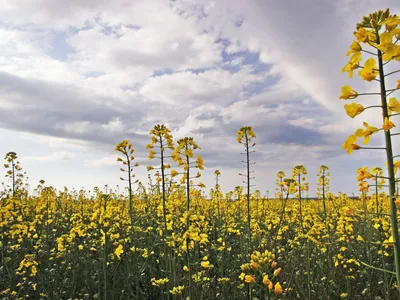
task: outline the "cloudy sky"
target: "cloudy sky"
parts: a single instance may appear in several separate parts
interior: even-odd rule
[[[123,139],[130,139],[136,151],[136,159],[142,166],[137,169],[137,176],[147,183],[145,167],[148,163],[146,145],[150,140],[148,132],[155,124],[164,123],[171,129],[174,137],[193,136],[200,146],[205,162],[204,181],[209,188],[213,183],[213,170],[220,169],[222,189],[227,190],[241,184],[242,178],[236,174],[242,170],[241,146],[237,144],[235,136],[237,129],[246,125],[253,126],[257,139],[254,189],[275,190],[275,175],[280,169],[290,175],[293,165],[304,164],[309,172],[311,195],[315,192],[317,170],[322,163],[332,168],[332,191],[357,192],[355,169],[365,165],[382,165],[384,153],[359,151],[349,157],[340,145],[365,119],[378,126],[382,122],[369,113],[353,120],[347,117],[343,108],[344,101],[338,99],[342,85],[349,84],[359,90],[369,91],[377,86],[365,84],[357,78],[351,80],[340,70],[349,60],[345,55],[352,40],[355,25],[364,15],[379,9],[398,8],[398,0],[301,0],[220,0],[216,1],[196,0],[159,1],[155,0],[2,0],[0,6],[0,153],[16,151],[33,187],[41,179],[58,188],[65,186],[76,188],[118,184],[119,173],[114,145]],[[373,142],[378,144],[382,141],[377,136]]]

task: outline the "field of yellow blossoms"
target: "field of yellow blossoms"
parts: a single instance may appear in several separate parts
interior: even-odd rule
[[[99,191],[94,199],[86,198],[83,190],[76,199],[66,190],[57,194],[52,188],[42,188],[38,196],[4,201],[0,209],[1,251],[0,286],[2,299],[105,299],[105,294],[108,299],[186,299],[190,294],[192,299],[247,299],[250,290],[253,299],[393,299],[394,285],[393,275],[368,267],[364,263],[379,268],[392,269],[392,249],[387,196],[383,193],[350,200],[346,195],[335,196],[328,194],[325,214],[322,200],[304,200],[302,204],[302,219],[300,223],[299,202],[296,198],[266,200],[255,194],[251,195],[251,257],[247,255],[247,229],[246,198],[241,192],[225,195],[215,193],[212,200],[203,198],[196,188],[191,189],[192,205],[188,229],[186,229],[187,215],[184,190],[178,188],[167,197],[167,233],[164,229],[161,196],[157,194],[134,194],[134,223],[130,223],[127,199],[112,193],[107,195]],[[186,242],[188,238],[189,252]],[[378,215],[370,214],[377,211]]]
[[[144,167],[135,160],[134,141],[124,140],[115,146],[117,160],[121,167],[121,187],[124,183],[128,192],[95,188],[93,192],[57,190],[41,181],[33,193],[27,193],[25,177],[15,152],[7,153],[4,166],[9,185],[0,200],[0,299],[205,299],[400,299],[400,243],[397,212],[400,205],[398,170],[400,166],[399,154],[394,153],[396,118],[400,113],[400,104],[393,94],[400,89],[400,80],[394,78],[400,71],[395,69],[400,61],[400,18],[386,10],[367,15],[356,27],[348,55],[349,63],[342,69],[352,78],[355,73],[367,83],[375,83],[376,92],[363,93],[345,85],[339,98],[347,100],[367,95],[376,98],[377,104],[365,107],[355,102],[345,105],[346,112],[352,119],[369,109],[376,110],[375,125],[366,123],[344,142],[343,147],[348,153],[371,150],[386,158],[386,166],[361,166],[355,174],[359,183],[357,197],[330,193],[330,172],[328,166],[321,166],[317,174],[309,174],[303,165],[294,166],[291,174],[277,171],[275,192],[271,197],[251,188],[252,153],[256,150],[256,135],[251,126],[239,128],[236,139],[243,146],[245,167],[242,174],[245,185],[223,194],[218,182],[224,171],[214,170],[215,184],[206,197],[200,179],[203,166],[200,147],[192,137],[175,140],[166,126],[157,124],[150,132],[148,150],[150,189],[135,178],[135,168]],[[369,142],[379,134],[385,137],[383,147],[368,147]],[[310,184],[317,187],[317,197],[307,197]],[[360,138],[363,145],[356,144]]]

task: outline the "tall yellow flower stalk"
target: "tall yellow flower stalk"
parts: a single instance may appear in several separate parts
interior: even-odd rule
[[[192,288],[191,267],[189,247],[190,241],[189,226],[190,228],[190,185],[191,179],[198,178],[202,175],[198,171],[195,176],[190,177],[191,175],[190,170],[194,168],[196,169],[203,170],[204,169],[203,160],[199,154],[193,162],[194,155],[194,151],[200,149],[198,145],[192,137],[186,137],[177,141],[177,146],[172,154],[172,158],[178,165],[183,167],[184,171],[181,181],[182,184],[186,183],[186,194],[187,198],[186,209],[186,250],[187,258],[188,274],[189,292],[189,296],[192,300]],[[200,187],[204,187],[204,183],[199,183],[198,186]]]
[[[215,197],[214,196],[211,200],[213,201],[215,199],[217,203],[218,223],[219,223],[221,218],[220,206],[221,190],[220,192],[219,178],[221,174],[219,170],[215,170],[214,172],[215,180]]]
[[[277,177],[276,179],[277,189],[276,187],[277,194],[277,198],[283,200],[283,181],[286,176],[284,172],[283,171],[279,171],[276,176]]]
[[[375,197],[375,203],[377,216],[380,213],[379,208],[379,191],[382,190],[383,186],[385,183],[384,174],[382,168],[378,167],[373,167],[375,168],[372,168],[371,172],[374,177]],[[382,204],[381,206],[381,211],[382,209]]]
[[[115,150],[121,153],[123,157],[117,157],[117,161],[122,163],[124,167],[120,168],[120,171],[128,174],[127,178],[121,177],[119,178],[123,181],[128,181],[129,204],[129,210],[131,225],[131,229],[133,229],[133,206],[132,183],[132,178],[136,176],[133,172],[133,168],[140,165],[137,163],[133,164],[134,158],[134,150],[129,140],[124,140],[116,145]]]
[[[395,125],[391,119],[400,113],[400,102],[394,97],[389,98],[394,92],[400,89],[400,80],[397,80],[397,85],[387,88],[387,81],[391,79],[391,76],[400,72],[400,70],[396,70],[388,72],[385,70],[389,64],[396,66],[400,60],[400,46],[398,42],[400,39],[400,18],[396,15],[391,15],[388,9],[384,11],[381,10],[364,17],[362,21],[356,25],[356,30],[354,33],[356,39],[351,45],[347,55],[351,55],[349,63],[344,67],[342,71],[349,72],[349,77],[353,77],[353,71],[359,70],[358,74],[361,79],[370,82],[378,82],[380,91],[372,93],[359,93],[347,85],[342,88],[341,100],[354,99],[362,95],[378,95],[380,98],[380,103],[376,105],[365,107],[357,103],[345,104],[346,113],[352,118],[360,114],[365,110],[371,108],[380,108],[382,121],[380,128],[372,126],[365,122],[363,123],[364,128],[359,129],[346,140],[342,146],[350,155],[354,150],[365,149],[381,149],[385,150],[386,154],[389,190],[391,225],[393,240],[394,259],[397,283],[398,288],[400,289],[400,244],[398,228],[397,213],[395,202],[395,187],[396,181],[395,177],[396,169],[395,167],[400,161],[394,161],[394,157],[392,146],[392,136],[400,134],[391,132]],[[383,132],[385,139],[385,147],[367,147],[358,145],[357,140],[363,137],[363,144],[367,146],[372,135],[376,134],[381,131]],[[366,183],[362,183],[360,187],[361,191],[367,189]],[[363,63],[363,55],[368,56]],[[362,177],[367,176],[363,173],[358,177]]]
[[[246,155],[246,160],[244,161],[246,165],[246,174],[239,174],[246,177],[246,181],[244,181],[247,187],[247,193],[246,197],[247,201],[247,212],[248,246],[248,250],[249,256],[252,251],[251,246],[251,220],[250,197],[250,180],[254,178],[250,176],[251,171],[250,170],[250,165],[254,163],[250,161],[250,153],[256,150],[249,150],[254,147],[255,147],[256,143],[252,140],[257,137],[256,136],[251,126],[246,126],[240,128],[237,132],[237,139],[238,143],[243,144],[245,149],[245,153],[242,153]]]
[[[160,167],[155,168],[151,166],[146,167],[148,171],[155,169],[161,169],[161,178],[159,177],[156,179],[160,178],[162,186],[162,202],[163,212],[164,230],[164,234],[167,234],[167,221],[166,214],[167,216],[166,205],[166,179],[165,170],[171,168],[170,164],[165,164],[165,158],[170,157],[165,155],[165,150],[168,149],[172,152],[174,150],[173,139],[169,129],[164,125],[157,125],[150,131],[151,139],[151,143],[146,146],[149,150],[149,154],[148,156],[151,161],[153,159],[157,156],[160,160]]]
[[[303,190],[308,190],[308,184],[306,181],[305,174],[306,176],[307,172],[306,168],[302,165],[296,165],[292,170],[292,179],[296,181],[297,181],[298,190],[299,208],[299,212],[301,225],[303,228],[303,222],[302,203],[302,194]]]
[[[326,198],[326,194],[329,192],[330,186],[330,171],[328,167],[324,165],[321,165],[319,169],[317,176],[318,176],[318,181],[317,194],[320,199],[322,198],[323,202],[324,214],[325,220],[327,216]]]
[[[22,172],[22,166],[21,168],[20,163],[18,160],[17,154],[14,152],[8,152],[5,157],[6,164],[4,164],[4,166],[7,171],[6,175],[5,177],[10,179],[11,183],[11,188],[12,196],[14,197],[20,189],[22,189],[23,182],[23,178],[24,176]]]

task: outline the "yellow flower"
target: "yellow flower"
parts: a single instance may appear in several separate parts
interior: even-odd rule
[[[389,246],[393,246],[393,236],[392,235],[388,238],[390,239],[385,240],[385,243]]]
[[[356,30],[354,33],[354,34],[357,39],[358,42],[362,42],[367,43],[368,41],[368,32],[364,27],[360,27],[357,32]]]
[[[353,99],[357,97],[358,95],[358,93],[352,89],[349,85],[346,85],[342,87],[341,91],[342,93],[339,98],[341,99],[345,99],[345,100],[349,99]]]
[[[189,271],[189,268],[185,265],[183,268],[184,271],[187,272]]]
[[[393,44],[392,40],[393,36],[390,32],[385,32],[381,34],[380,39],[380,43],[376,47],[383,52],[383,53],[382,57],[383,61],[388,61],[394,58],[398,61],[397,57],[400,56],[400,46]]]
[[[357,180],[360,181],[366,179],[372,178],[373,176],[369,171],[367,166],[360,168],[355,172],[358,174]]]
[[[118,258],[119,260],[121,255],[123,252],[124,254],[123,246],[120,244],[116,249],[114,253]]]
[[[196,167],[202,170],[204,169],[204,162],[201,156],[199,154],[197,157],[196,163]]]
[[[398,25],[400,25],[400,18],[396,16],[391,16],[387,18],[382,22],[378,24],[381,25],[386,25],[386,30],[390,31],[396,27]]]
[[[169,282],[169,279],[168,278],[164,278],[158,279],[152,278],[151,280],[151,284],[154,286],[160,286],[164,285]]]
[[[279,282],[278,281],[275,285],[274,290],[274,292],[276,296],[280,295],[283,291],[283,290]]]
[[[171,290],[170,289],[170,293],[174,295],[181,294],[182,294],[183,290],[184,290],[184,286],[180,286],[176,287],[172,287],[174,288]]]
[[[354,143],[358,140],[356,139],[358,139],[356,135],[350,135],[344,143],[343,142],[342,148],[345,149],[350,155],[353,151],[354,150],[359,150],[360,148],[360,146]]]
[[[395,44],[390,44],[385,47],[386,50],[382,56],[383,61],[388,61],[392,59],[400,60],[400,46]]]
[[[394,168],[394,173],[396,174],[397,173],[397,169],[400,168],[400,160],[396,161],[393,162]]]
[[[37,273],[37,269],[35,265],[32,265],[31,268],[31,274],[30,275],[31,277],[35,277]]]
[[[263,284],[266,286],[268,286],[270,282],[268,275],[264,275],[263,280]]]
[[[352,118],[360,114],[365,110],[363,106],[359,104],[352,102],[354,103],[349,104],[345,104],[344,107],[346,111],[347,114]]]
[[[370,126],[369,125],[367,122],[363,122],[363,125],[367,128],[363,129],[358,129],[355,133],[356,136],[361,137],[363,136],[364,138],[363,144],[366,145],[369,143],[371,135],[377,132],[378,132],[378,128]]]
[[[271,290],[273,290],[273,285],[272,281],[270,281],[268,286],[269,290],[273,291]]]
[[[210,264],[210,262],[208,261],[202,261],[201,264],[202,267],[205,268],[209,268]]]
[[[342,68],[342,72],[348,72],[349,78],[352,78],[353,74],[353,71],[359,67],[359,63],[362,59],[361,51],[356,53],[354,53],[350,58],[349,62]]]
[[[394,123],[390,121],[387,117],[385,117],[384,124],[383,123],[382,127],[386,132],[395,127]]]
[[[149,152],[148,158],[151,159],[153,159],[155,156],[156,152],[155,151],[151,149]]]
[[[359,189],[359,191],[362,192],[368,192],[369,190],[369,184],[365,181],[361,181],[358,183]]]
[[[245,276],[246,276],[245,273],[242,272],[238,277],[240,280],[244,280]]]
[[[281,271],[281,268],[279,268],[275,270],[273,274],[275,277],[278,276]]]
[[[244,282],[245,280],[245,282],[250,284],[255,283],[255,281],[254,277],[250,275],[246,275],[245,278]]]
[[[247,141],[249,144],[252,139],[252,138],[256,138],[256,136],[251,126],[244,126],[246,127],[241,127],[237,132],[237,139],[238,143],[242,143],[243,144]]]
[[[350,46],[350,50],[346,53],[346,56],[350,55],[350,54],[359,52],[363,49],[362,48],[358,42],[355,41],[354,40]]]
[[[374,80],[378,75],[379,73],[379,71],[376,65],[376,60],[373,58],[369,58],[371,59],[366,60],[364,66],[360,72],[359,71],[359,75],[363,80],[370,81]]]
[[[250,263],[250,267],[255,270],[258,270],[260,268],[260,264],[257,262],[253,261]]]
[[[390,98],[389,101],[388,106],[389,110],[395,112],[400,113],[400,102],[395,98]],[[400,80],[398,80],[399,82],[399,86],[400,84]]]

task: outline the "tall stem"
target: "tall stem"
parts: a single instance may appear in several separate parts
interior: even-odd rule
[[[326,200],[325,193],[325,169],[321,170],[323,171],[322,180],[323,181],[322,184],[322,192],[323,200],[324,212],[325,220],[327,217]]]
[[[129,201],[129,205],[130,223],[131,227],[130,229],[130,233],[131,243],[133,242],[134,236],[133,238],[134,233],[133,214],[133,207],[132,190],[132,186],[131,165],[131,160],[127,150],[125,155],[126,155],[128,170],[128,181],[129,187],[128,185]],[[138,257],[134,256],[134,263],[136,267],[135,274],[135,287],[136,299],[140,299],[140,290],[139,275],[138,271],[139,267],[138,266],[137,258]]]
[[[302,194],[301,183],[301,174],[298,174],[299,193],[299,207],[300,221],[303,233],[304,233],[303,223],[302,208],[302,197],[301,192]]]
[[[248,233],[248,254],[250,258],[251,252],[251,224],[250,203],[250,172],[249,151],[249,139],[247,133],[245,134],[246,142],[246,155],[247,175],[247,213]],[[252,293],[250,284],[246,287],[248,287],[248,300],[252,299]]]
[[[389,182],[390,211],[391,224],[394,247],[393,246],[394,253],[395,267],[396,273],[397,287],[400,291],[400,244],[398,228],[397,214],[397,210],[395,202],[395,178],[393,161],[393,157],[392,144],[391,139],[390,130],[384,131],[386,148],[387,162]],[[382,53],[378,48],[378,59],[379,69],[380,85],[381,95],[382,113],[383,121],[389,116],[388,111],[386,95],[385,78],[383,67],[382,57]],[[377,43],[380,44],[380,38],[378,30],[376,28]]]
[[[187,168],[186,175],[186,183],[187,203],[187,216],[186,225],[187,235],[186,239],[187,257],[188,269],[189,269],[188,273],[189,281],[189,298],[192,299],[192,284],[190,260],[190,254],[189,250],[190,238],[189,232],[190,220],[190,174],[189,169],[190,171],[190,162],[188,154],[186,157]],[[185,147],[188,148],[188,145]]]
[[[107,281],[108,277],[107,272],[107,259],[108,255],[107,251],[108,243],[108,231],[103,221],[102,228],[103,226],[104,237],[103,258],[103,282],[104,296],[104,300],[108,300],[108,288]],[[103,209],[105,211],[103,212],[105,217],[107,214],[106,210],[107,208],[107,195],[106,193],[104,200],[104,205]]]
[[[166,201],[165,182],[165,178],[164,159],[164,153],[162,137],[161,135],[159,136],[160,146],[161,166],[162,186],[162,202],[163,208],[164,228],[164,233],[165,237],[167,233],[167,229],[166,210]]]
[[[251,225],[250,202],[250,171],[249,152],[249,140],[247,134],[246,135],[246,153],[247,177],[247,209],[248,237],[248,250],[249,256],[251,253]]]
[[[133,205],[132,192],[131,173],[131,163],[130,158],[128,154],[128,152],[126,152],[127,163],[128,169],[128,181],[129,187],[128,185],[129,199],[129,208],[131,227],[131,234],[133,231]]]
[[[12,165],[12,193],[13,191],[12,195],[14,198],[15,194],[15,185],[16,187],[15,180],[15,167],[14,160],[11,161]]]
[[[378,174],[376,174],[375,179],[375,192],[376,212],[378,216],[379,210],[378,194]]]

